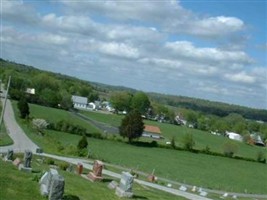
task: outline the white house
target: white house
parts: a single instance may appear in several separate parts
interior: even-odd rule
[[[87,108],[87,104],[88,100],[86,97],[77,96],[73,95],[72,97],[73,107],[79,109],[85,109]]]
[[[232,132],[227,132],[226,130],[226,134],[228,138],[234,140],[242,142],[243,140],[243,138],[240,134]]]

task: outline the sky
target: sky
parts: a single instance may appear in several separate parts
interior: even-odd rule
[[[26,0],[1,0],[1,58],[46,70],[74,76],[84,80],[112,85],[125,86],[144,91],[193,97],[257,108],[267,109],[267,0],[182,0],[178,1],[172,0],[143,1],[145,0],[104,1],[74,0],[70,1],[62,0],[53,1],[38,0],[34,1]]]

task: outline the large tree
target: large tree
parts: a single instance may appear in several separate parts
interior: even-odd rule
[[[28,102],[27,104],[26,98],[22,97],[24,98],[22,98],[19,100],[17,105],[20,112],[20,117],[24,119],[29,116],[30,112]]]
[[[113,93],[110,99],[112,106],[118,111],[128,111],[130,110],[130,106],[132,97],[132,95],[126,92],[115,92],[117,93]]]
[[[135,94],[134,95],[132,99],[131,105],[132,109],[136,109],[137,110],[142,114],[148,113],[147,112],[150,107],[150,101],[147,95],[143,92],[138,92]]]
[[[138,110],[133,110],[125,116],[126,117],[122,120],[121,125],[119,128],[120,135],[124,138],[127,137],[129,142],[130,143],[131,143],[133,139],[141,137],[142,134],[144,129],[144,125],[143,120],[141,114]]]

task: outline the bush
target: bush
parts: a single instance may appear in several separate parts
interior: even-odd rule
[[[79,150],[86,149],[88,145],[87,138],[84,134],[78,143],[77,148]]]
[[[230,141],[226,141],[228,142],[224,143],[223,148],[223,152],[225,156],[229,157],[233,157],[233,155],[237,153],[238,149],[238,148],[237,144],[234,143]]]
[[[47,158],[45,161],[46,164],[50,165],[54,165],[55,163],[55,161],[51,158]]]
[[[259,151],[257,154],[257,161],[261,163],[266,163],[266,155],[263,151]]]
[[[174,149],[176,149],[175,139],[174,135],[171,139],[171,147]]]
[[[193,138],[193,135],[188,133],[185,135],[184,134],[183,140],[183,144],[185,149],[191,151],[192,151],[195,144],[195,142]]]
[[[66,171],[67,167],[68,169],[69,164],[66,162],[59,162],[58,166],[59,166],[60,169]]]

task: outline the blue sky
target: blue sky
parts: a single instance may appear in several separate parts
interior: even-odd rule
[[[267,5],[266,1],[181,1],[170,0],[162,1],[68,1],[63,0],[53,1],[13,1],[1,0],[1,57],[17,62],[32,65],[39,68],[71,75],[85,80],[115,85],[119,85],[147,91],[201,98],[258,108],[267,108],[267,63],[266,59],[267,47],[266,33],[267,27]]]

